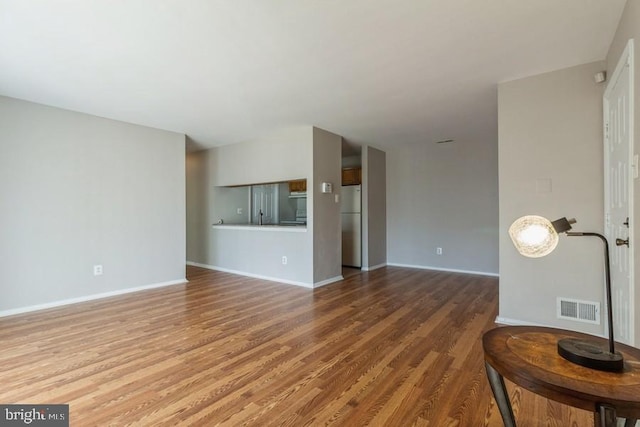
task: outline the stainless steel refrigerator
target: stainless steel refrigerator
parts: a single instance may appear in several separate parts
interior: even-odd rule
[[[352,186],[342,186],[341,197],[342,235],[342,264],[345,266],[356,267],[360,268],[362,264],[361,255],[361,185],[354,185]]]

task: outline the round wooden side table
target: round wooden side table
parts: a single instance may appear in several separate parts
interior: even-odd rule
[[[616,343],[616,350],[624,356],[624,370],[620,372],[608,372],[595,370],[580,366],[566,360],[557,354],[557,340],[564,338],[587,339],[607,343],[604,339],[576,332],[544,327],[509,326],[493,329],[483,335],[483,344],[486,370],[489,381],[504,422],[505,427],[515,427],[516,425],[511,405],[504,383],[504,378],[532,392],[552,400],[578,408],[594,412],[595,427],[616,427],[617,417],[626,418],[626,427],[635,426],[636,420],[640,418],[640,349]]]

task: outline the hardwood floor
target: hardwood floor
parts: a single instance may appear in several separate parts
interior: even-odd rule
[[[502,426],[485,376],[480,336],[493,326],[497,311],[497,278],[398,268],[386,268],[351,276],[344,281],[313,290],[188,267],[189,283],[23,315],[0,318],[0,403],[69,403],[71,426],[116,425],[155,426],[159,425],[290,426],[342,425],[347,426]],[[591,414],[551,402],[508,384],[519,426],[593,426]]]

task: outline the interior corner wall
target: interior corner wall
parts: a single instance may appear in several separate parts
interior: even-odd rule
[[[595,62],[500,84],[498,91],[499,108],[500,266],[499,315],[503,320],[546,325],[599,334],[603,334],[603,326],[556,319],[556,298],[563,297],[592,301],[604,301],[602,247],[599,239],[579,238],[563,238],[554,252],[543,258],[533,259],[520,256],[513,246],[508,235],[508,228],[515,219],[528,214],[537,214],[553,220],[563,217],[575,217],[578,221],[574,228],[579,231],[603,232],[603,177],[602,98],[604,86],[593,81],[594,74],[604,68],[604,62]]]
[[[387,261],[387,217],[386,213],[387,201],[386,181],[387,177],[386,170],[386,153],[370,146],[362,146],[362,153],[362,229],[362,270],[374,269],[386,265]]]
[[[185,135],[101,118],[0,96],[0,222],[2,226],[0,245],[2,296],[0,300],[0,312],[15,312],[108,294],[125,292],[129,289],[185,280]],[[103,265],[103,276],[93,276],[93,265]]]
[[[494,275],[498,272],[498,148],[494,128],[490,135],[478,135],[473,139],[460,139],[448,144],[425,143],[397,146],[387,151],[388,264],[440,270],[447,270]],[[442,248],[442,255],[437,255],[437,247]]]
[[[341,184],[341,157],[342,137],[327,131],[313,127],[313,252],[314,284],[341,278],[341,225],[340,202],[335,200],[335,195],[340,193]],[[322,193],[321,188],[323,182],[331,183],[333,187],[332,193]]]
[[[634,39],[634,67],[635,71],[634,82],[634,139],[633,143],[635,155],[640,154],[640,0],[628,0],[622,15],[615,35],[607,55],[606,62],[607,75],[611,77],[629,39]],[[640,257],[636,255],[634,260],[635,286],[634,302],[635,306],[635,320],[634,325],[635,345],[640,347]],[[640,242],[640,182],[636,179],[634,187],[634,214],[633,223],[634,227],[633,236],[630,236],[632,242]]]

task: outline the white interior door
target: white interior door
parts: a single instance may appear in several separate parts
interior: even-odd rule
[[[634,242],[630,241],[629,245],[616,245],[616,239],[626,240],[632,235],[633,225],[633,181],[637,173],[633,161],[633,95],[632,91],[633,61],[632,54],[633,48],[632,39],[627,46],[606,89],[603,101],[604,113],[605,165],[605,235],[609,241],[611,258],[612,292],[614,334],[615,340],[634,345],[634,285],[633,258]]]
[[[258,224],[260,220],[260,213],[262,213],[262,224],[276,224],[279,222],[278,207],[278,197],[279,193],[277,184],[265,184],[263,185],[253,185],[251,189],[252,199],[252,204],[251,208],[253,224]]]

